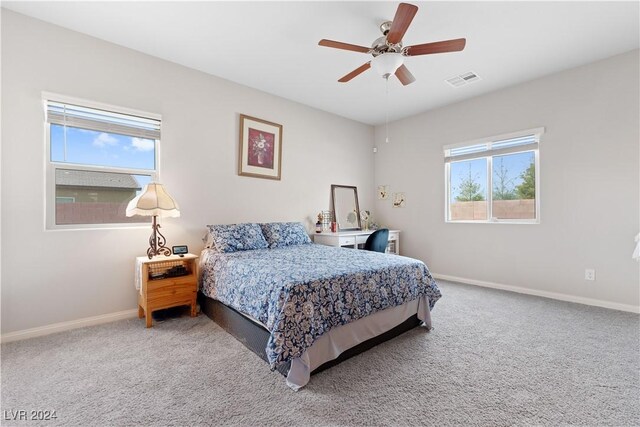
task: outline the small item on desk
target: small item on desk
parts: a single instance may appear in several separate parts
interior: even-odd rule
[[[333,221],[335,222],[331,222],[331,232],[337,232],[338,227],[337,226],[337,222]]]
[[[321,233],[322,231],[322,222],[323,216],[321,211],[318,215],[316,225],[316,230],[315,228],[316,233]]]
[[[184,255],[188,253],[188,249],[187,245],[182,245],[178,246],[174,246],[172,247],[172,251],[174,255],[179,255],[180,257],[184,257]]]

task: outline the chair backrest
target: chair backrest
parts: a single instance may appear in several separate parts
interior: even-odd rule
[[[379,229],[371,234],[367,239],[365,243],[364,249],[366,250],[379,252],[384,253],[386,250],[388,243],[389,233],[389,229]]]

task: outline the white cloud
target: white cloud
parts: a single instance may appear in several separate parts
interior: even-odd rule
[[[118,143],[118,139],[108,134],[103,132],[98,135],[93,141],[93,145],[100,147],[111,146],[117,145]]]
[[[131,147],[138,151],[152,151],[155,147],[155,141],[148,139],[133,137],[131,140]]]

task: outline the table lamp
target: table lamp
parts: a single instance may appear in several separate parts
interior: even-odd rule
[[[180,217],[179,207],[173,198],[169,195],[161,184],[155,182],[151,182],[145,186],[141,194],[137,196],[129,202],[126,211],[126,216],[129,217],[136,215],[145,216],[153,216],[152,227],[152,233],[149,239],[150,248],[146,251],[150,260],[153,256],[162,255],[171,256],[171,250],[165,246],[166,240],[159,230],[160,226],[156,221],[157,217]]]

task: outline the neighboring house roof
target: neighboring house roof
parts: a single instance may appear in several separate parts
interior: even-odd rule
[[[100,172],[73,170],[68,170],[56,169],[56,185],[84,187],[100,187],[107,188],[130,189],[138,190],[142,188],[134,176],[126,174],[116,173]]]

